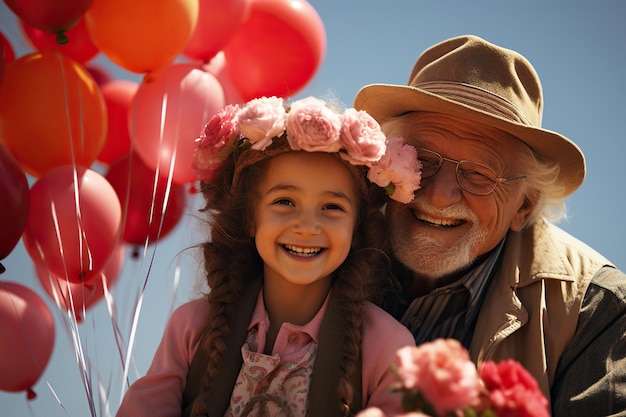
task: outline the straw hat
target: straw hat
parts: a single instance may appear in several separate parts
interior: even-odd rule
[[[517,52],[497,46],[475,36],[468,35],[450,39],[435,45],[425,51],[418,59],[410,76],[408,85],[373,84],[363,87],[356,96],[354,107],[359,110],[365,110],[381,123],[389,118],[413,111],[428,111],[454,116],[498,128],[518,138],[546,159],[557,162],[560,167],[559,179],[564,188],[564,196],[569,195],[582,184],[586,172],[584,155],[577,145],[561,134],[541,128],[543,105],[542,89],[538,75],[530,63]]]

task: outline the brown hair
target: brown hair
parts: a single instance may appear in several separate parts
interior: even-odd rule
[[[207,284],[210,290],[207,296],[209,306],[203,343],[199,348],[206,352],[209,360],[201,391],[193,405],[192,416],[205,415],[205,398],[216,380],[218,365],[226,350],[240,347],[226,346],[225,340],[229,332],[228,319],[242,288],[260,276],[263,270],[263,262],[249,233],[255,205],[257,186],[265,171],[270,158],[284,152],[292,152],[286,144],[286,139],[282,136],[273,146],[276,151],[266,152],[247,150],[233,158],[227,159],[210,183],[201,182],[201,190],[206,202],[204,210],[207,214],[211,232],[211,240],[202,244]],[[387,276],[389,261],[382,249],[385,241],[384,219],[380,210],[386,199],[383,189],[366,181],[365,167],[351,165],[344,162],[354,175],[355,190],[358,197],[359,206],[352,247],[343,264],[334,273],[333,290],[342,300],[342,315],[351,324],[340,348],[342,357],[338,391],[343,402],[349,407],[353,400],[354,393],[351,381],[360,369],[364,301],[378,292],[377,277]],[[255,161],[249,164],[248,153],[253,153]],[[232,187],[235,172],[237,177],[236,187]],[[258,158],[258,154],[266,154],[267,158]]]

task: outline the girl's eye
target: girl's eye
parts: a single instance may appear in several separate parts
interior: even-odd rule
[[[294,206],[294,204],[291,200],[287,199],[278,199],[272,204],[283,205]]]
[[[328,205],[324,206],[324,209],[329,210],[334,210],[345,211],[343,207],[339,205],[335,204],[326,204]]]

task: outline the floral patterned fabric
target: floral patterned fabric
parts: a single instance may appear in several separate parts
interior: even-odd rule
[[[252,398],[254,407],[248,416],[272,416],[281,417],[306,415],[306,401],[308,394],[317,347],[316,343],[312,339],[299,350],[300,357],[291,361],[281,361],[280,354],[268,355],[259,352],[256,339],[257,329],[249,330],[247,342],[242,348],[243,364],[233,391],[230,408],[226,415],[228,417],[239,417]],[[254,402],[255,398],[259,402]]]

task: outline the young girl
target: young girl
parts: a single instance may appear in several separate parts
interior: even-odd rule
[[[211,240],[203,245],[208,295],[183,305],[173,313],[147,375],[131,385],[116,416],[333,416],[352,415],[365,406],[376,406],[389,413],[401,413],[399,395],[388,391],[393,378],[390,368],[396,349],[414,344],[413,337],[403,326],[366,299],[377,277],[385,276],[386,258],[380,249],[384,233],[380,208],[384,201],[383,188],[392,198],[408,203],[419,185],[420,171],[414,149],[395,139],[387,142],[377,123],[366,113],[348,109],[342,115],[327,107],[324,101],[311,97],[294,102],[286,110],[280,97],[254,99],[242,107],[229,105],[212,118],[197,141],[194,166],[200,179],[211,229]],[[368,179],[382,187],[371,186]]]

